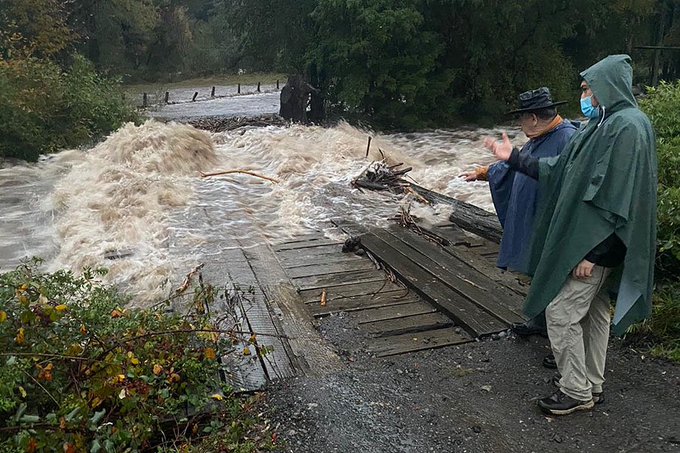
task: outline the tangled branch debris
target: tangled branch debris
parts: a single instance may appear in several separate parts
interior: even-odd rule
[[[398,168],[404,164],[402,163],[390,166],[384,161],[373,162],[356,178],[352,182],[352,186],[372,190],[383,191],[387,190],[393,193],[405,193],[411,184],[403,178],[413,167]]]

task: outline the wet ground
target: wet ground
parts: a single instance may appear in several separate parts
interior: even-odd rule
[[[549,350],[547,339],[518,339],[508,335],[496,341],[487,341],[383,359],[370,358],[363,350],[366,344],[349,315],[328,318],[320,324],[320,331],[344,359],[345,366],[321,377],[302,377],[278,384],[270,390],[267,404],[283,441],[281,452],[547,452],[665,452],[680,451],[680,367],[648,358],[616,340],[611,343],[607,365],[606,402],[591,412],[583,412],[560,418],[544,416],[537,408],[536,400],[553,392],[551,381],[554,372],[541,366],[541,360]]]

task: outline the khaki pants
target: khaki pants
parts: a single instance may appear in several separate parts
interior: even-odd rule
[[[590,277],[586,279],[577,279],[570,277],[559,293],[546,309],[547,328],[552,350],[555,356],[559,372],[562,376],[560,386],[563,393],[575,399],[585,401],[590,400],[593,393],[601,393],[604,380],[605,364],[610,325],[610,305],[606,298],[596,297],[611,269],[595,266]]]

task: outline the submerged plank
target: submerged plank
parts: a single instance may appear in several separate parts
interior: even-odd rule
[[[317,239],[319,240],[303,241],[299,242],[285,243],[278,245],[274,246],[275,251],[293,250],[302,249],[310,249],[323,246],[327,246],[332,245],[336,246],[340,245],[340,246],[344,243],[341,241],[330,239]]]

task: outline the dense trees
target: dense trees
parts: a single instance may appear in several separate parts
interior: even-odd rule
[[[634,56],[638,84],[677,78],[680,67],[680,51],[667,47],[680,47],[680,0],[522,0],[163,0],[0,0],[0,57],[4,63],[19,59],[46,62],[68,70],[76,52],[91,61],[98,71],[126,81],[165,81],[239,70],[284,72],[304,75],[313,86],[320,88],[331,112],[348,117],[367,118],[380,128],[413,128],[475,120],[504,111],[519,91],[548,84],[559,99],[573,99],[579,71],[609,53],[628,52]],[[665,49],[639,49],[638,46],[661,46]]]

